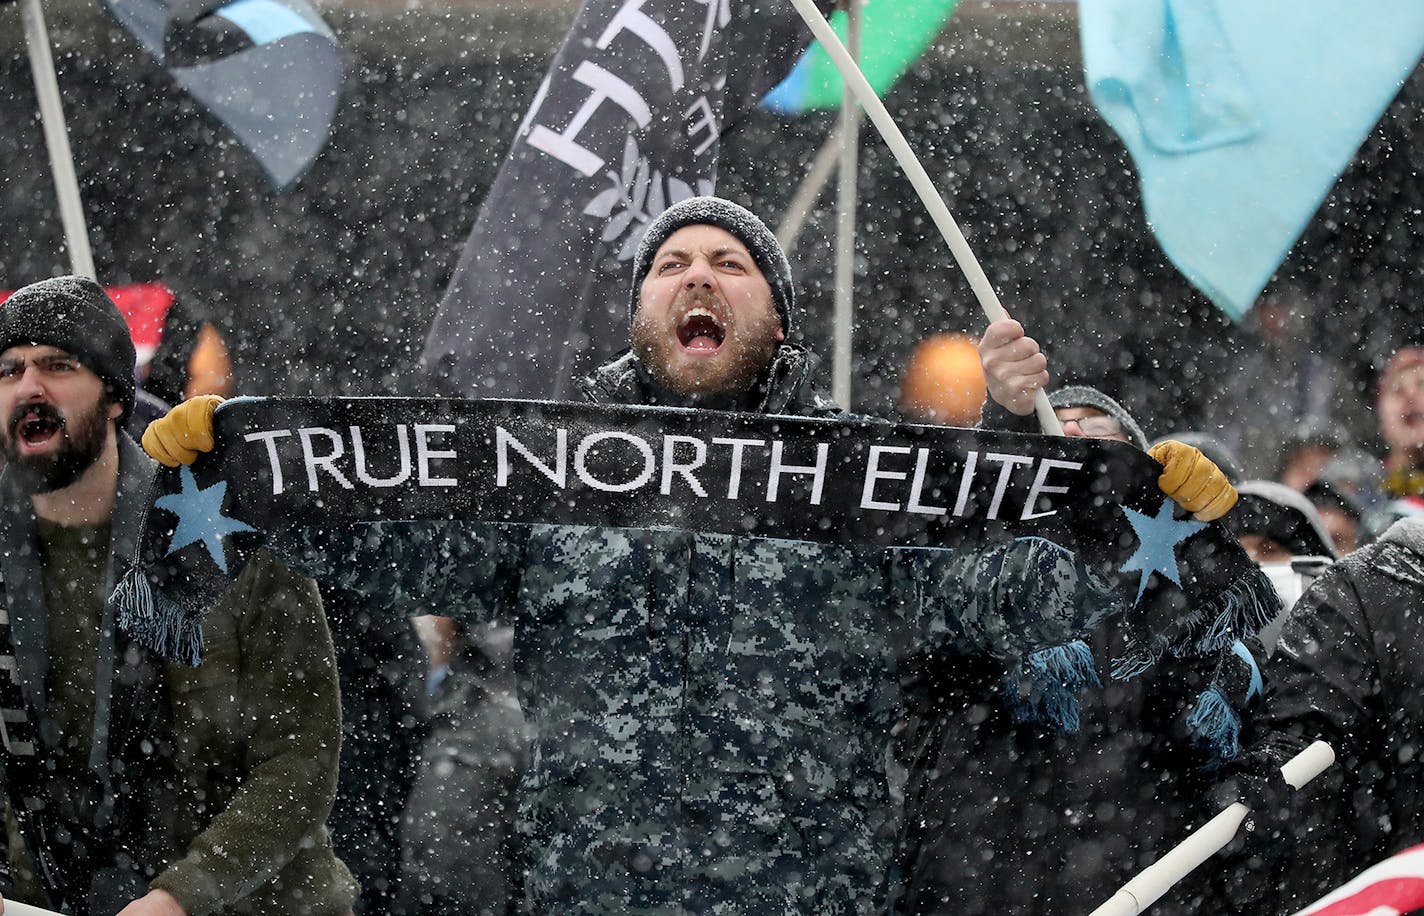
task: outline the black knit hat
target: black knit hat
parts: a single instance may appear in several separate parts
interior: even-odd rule
[[[0,353],[14,346],[32,344],[53,346],[68,352],[99,377],[123,409],[120,424],[126,421],[133,408],[135,397],[135,348],[125,319],[103,288],[90,279],[77,276],[61,276],[22,287],[0,306]]]
[[[1148,439],[1131,415],[1116,401],[1094,388],[1086,386],[1066,386],[1050,393],[1049,398],[1050,405],[1055,408],[1091,407],[1118,421],[1132,443],[1145,452],[1148,447]]]
[[[757,216],[738,204],[718,197],[703,196],[685,199],[670,206],[648,224],[634,259],[632,288],[630,298],[630,319],[637,311],[641,284],[650,269],[653,257],[664,242],[679,229],[691,225],[712,225],[727,231],[745,245],[770,287],[775,308],[788,338],[792,331],[795,295],[790,266],[774,234]]]

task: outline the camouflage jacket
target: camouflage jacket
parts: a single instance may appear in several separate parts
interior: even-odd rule
[[[399,613],[450,613],[470,619],[509,618],[516,627],[515,664],[522,703],[536,737],[532,761],[523,781],[519,823],[526,860],[525,906],[534,913],[667,914],[868,914],[881,911],[895,828],[883,763],[898,699],[894,662],[907,642],[925,641],[999,656],[1064,641],[1109,613],[1106,605],[1080,601],[1054,605],[1047,596],[1086,573],[1046,542],[1025,543],[979,556],[947,551],[892,551],[677,531],[542,526],[400,525],[386,523],[353,532],[304,531],[282,551],[296,564],[343,587],[380,592]],[[762,404],[827,415],[835,406],[809,389],[807,354],[783,347]],[[607,366],[586,388],[592,399],[642,403],[648,381],[627,357]],[[1029,589],[1034,621],[1006,619],[1008,588]]]

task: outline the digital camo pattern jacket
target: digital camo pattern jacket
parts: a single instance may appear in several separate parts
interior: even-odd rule
[[[342,587],[381,594],[396,614],[414,614],[437,608],[468,620],[504,617],[514,621],[520,698],[536,736],[532,762],[522,785],[519,828],[525,845],[525,908],[539,914],[868,914],[881,912],[895,829],[885,776],[885,751],[897,706],[896,657],[912,640],[1002,656],[1067,640],[1111,612],[1106,601],[1006,602],[1011,590],[1068,595],[1088,574],[1047,541],[1020,542],[984,555],[939,551],[891,551],[663,530],[377,524],[355,531],[302,531],[281,549],[295,564]],[[807,356],[784,347],[762,409],[823,415],[834,408],[809,391]],[[602,395],[639,404],[640,378],[614,363]],[[948,589],[988,564],[999,574],[983,590]],[[1004,617],[1028,606],[1031,620]]]

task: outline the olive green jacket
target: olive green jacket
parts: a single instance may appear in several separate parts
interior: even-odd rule
[[[357,885],[334,851],[325,826],[336,792],[341,732],[340,698],[334,652],[315,584],[280,565],[268,552],[258,552],[204,623],[206,649],[201,666],[162,665],[151,702],[121,688],[150,666],[135,645],[125,644],[115,678],[113,729],[108,768],[116,797],[117,822],[106,828],[111,852],[92,861],[91,889],[68,887],[77,904],[142,895],[142,874],[178,899],[190,916],[285,914],[337,916],[351,908]],[[45,642],[45,598],[34,567],[14,564],[21,574],[0,585],[0,604],[10,607],[22,672],[37,671],[28,681],[43,681]],[[111,527],[113,545],[132,544],[138,513],[157,467],[127,436],[120,436],[119,501]],[[14,817],[7,816],[9,851],[19,900],[38,892]],[[36,561],[28,513],[8,512],[0,529],[0,542]],[[61,817],[87,817],[92,805],[64,805],[67,799],[84,797],[83,787],[50,780],[42,789]],[[42,704],[30,703],[31,715],[49,716]]]
[[[150,884],[174,894],[191,916],[210,914],[344,914],[357,893],[355,881],[335,854],[325,825],[336,791],[341,731],[340,700],[334,652],[314,582],[289,571],[264,551],[249,562],[230,593],[204,621],[205,659],[197,669],[171,664],[167,670],[174,748],[173,777],[161,815],[168,834],[185,853]]]

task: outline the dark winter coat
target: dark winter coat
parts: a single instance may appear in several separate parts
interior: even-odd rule
[[[417,779],[410,795],[403,832],[402,898],[395,910],[403,916],[437,913],[447,916],[509,916],[517,912],[520,869],[514,834],[518,784],[528,764],[529,741],[514,682],[510,630],[495,626],[476,635],[460,633],[460,648],[430,699],[430,732],[422,751]]]
[[[894,749],[906,773],[904,828],[897,854],[902,881],[896,914],[1055,916],[1089,911],[1110,897],[1120,885],[1177,843],[1194,823],[1212,778],[1199,771],[1207,758],[1192,749],[1183,720],[1203,685],[1201,673],[1170,657],[1129,682],[1110,679],[1107,670],[1124,649],[1121,633],[1111,628],[1087,640],[1102,683],[1078,693],[1079,729],[1075,734],[1016,716],[1007,699],[1007,667],[1001,661],[940,651],[916,651],[902,667],[904,710]],[[1153,914],[1210,912],[1209,891],[1199,879],[1186,882],[1152,907]],[[1034,417],[1017,418],[991,402],[985,413],[985,425],[1031,433],[1038,431]],[[1024,610],[1046,599],[1042,594],[1010,590],[1005,599]],[[1114,601],[1106,590],[1092,600]],[[1061,601],[1072,596],[1058,592],[1047,599]]]
[[[1079,695],[1080,731],[1067,735],[1048,725],[1016,721],[1005,700],[1005,665],[1000,661],[935,653],[918,655],[904,666],[905,712],[894,747],[908,774],[899,867],[905,884],[896,914],[1055,916],[1090,911],[1111,896],[1122,883],[1167,851],[1197,823],[1211,779],[1198,770],[1205,758],[1191,750],[1183,724],[1188,702],[1196,696],[1180,663],[1167,659],[1136,680],[1108,680],[1108,660],[1121,652],[1120,637],[1102,632],[1089,641],[1105,682]],[[1153,914],[1213,912],[1207,887],[1190,880],[1153,906]]]
[[[1034,606],[1035,620],[966,628],[966,618],[998,609],[999,587],[989,582],[968,602],[959,587],[986,558],[946,551],[888,551],[669,530],[595,528],[376,524],[353,533],[305,532],[286,548],[302,566],[347,588],[383,591],[396,609],[447,608],[470,619],[504,617],[516,623],[515,669],[521,702],[535,735],[533,758],[522,784],[519,823],[524,848],[526,908],[536,913],[626,914],[795,913],[866,916],[880,912],[894,829],[884,758],[897,701],[895,656],[904,641],[958,642],[965,653],[1058,643],[1102,618],[1107,607],[1061,619]],[[808,354],[784,345],[753,405],[761,410],[831,416],[837,408],[812,390]],[[598,372],[585,389],[596,402],[640,404],[662,399],[631,356]],[[1035,545],[1016,588],[1070,588],[1088,572],[1050,548]]]
[[[262,551],[247,566],[227,596],[204,620],[205,657],[199,668],[154,663],[152,655],[121,640],[108,741],[117,813],[108,827],[79,826],[74,829],[98,837],[94,884],[108,886],[95,900],[131,898],[145,893],[144,879],[174,895],[190,915],[284,913],[336,916],[349,908],[356,889],[349,873],[334,854],[324,824],[334,797],[340,737],[340,701],[332,649],[314,583],[295,575]],[[44,597],[25,584],[11,558],[24,553],[29,514],[11,500],[0,534],[6,569],[5,592],[30,713],[44,725],[46,704],[35,688],[46,665],[38,636],[45,631]],[[126,436],[121,434],[119,494],[112,529],[111,554],[131,549],[137,526],[133,515],[150,495],[156,465]],[[44,791],[65,802],[101,789],[49,784]],[[59,805],[75,820],[92,818],[98,804]],[[11,861],[26,862],[16,841]]]
[[[1261,902],[1259,912],[1290,912],[1307,904],[1371,864],[1424,839],[1424,635],[1424,520],[1406,519],[1395,523],[1378,541],[1337,562],[1308,589],[1292,610],[1267,669],[1268,691],[1263,722],[1272,751],[1280,758],[1318,738],[1333,744],[1338,762],[1296,796],[1278,851],[1280,898]]]

